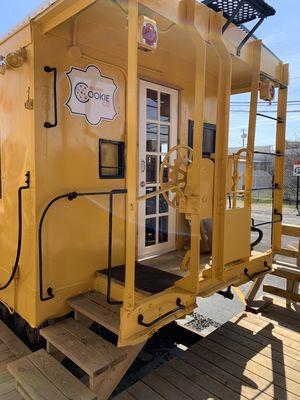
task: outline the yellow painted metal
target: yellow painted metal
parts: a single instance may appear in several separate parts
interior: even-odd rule
[[[214,217],[213,230],[212,267],[214,278],[223,279],[224,256],[225,236],[224,237],[225,229],[226,195],[227,161],[228,149],[229,119],[229,109],[231,90],[232,63],[230,54],[225,45],[222,34],[222,22],[221,14],[214,14],[211,18],[211,42],[215,50],[218,64],[218,84],[217,107],[217,120],[216,143],[215,157],[214,198],[214,207],[213,211]]]
[[[127,124],[126,147],[126,161],[127,169],[126,184],[127,190],[126,213],[126,269],[125,280],[124,303],[123,308],[127,311],[134,311],[135,303],[134,293],[135,289],[135,271],[136,249],[136,216],[137,210],[136,205],[137,163],[137,154],[136,150],[137,138],[137,107],[138,103],[137,92],[137,74],[138,56],[137,52],[138,44],[138,0],[128,0],[128,69],[127,92]],[[121,314],[121,328],[124,323],[124,319]]]
[[[65,21],[73,17],[77,14],[82,11],[87,7],[91,5],[97,1],[95,0],[59,0],[52,6],[51,10],[36,18],[36,22],[40,29],[43,34],[45,34],[53,29]]]
[[[31,171],[31,188],[23,197],[23,243],[17,278],[8,289],[0,292],[0,299],[34,327],[51,318],[59,317],[70,311],[65,302],[68,298],[93,289],[106,293],[107,279],[95,271],[107,268],[109,196],[87,196],[71,201],[61,200],[47,213],[43,233],[43,291],[52,286],[55,297],[51,301],[40,302],[37,239],[39,221],[46,206],[55,196],[72,191],[85,192],[128,188],[128,195],[118,195],[114,201],[113,219],[112,266],[126,264],[125,288],[117,282],[112,283],[111,296],[124,302],[121,315],[119,346],[142,342],[167,323],[193,310],[196,296],[209,296],[231,284],[238,286],[250,280],[243,271],[246,267],[250,276],[264,271],[264,263],[272,264],[272,251],[250,254],[250,198],[252,161],[248,155],[245,191],[238,192],[245,198],[244,208],[240,209],[235,195],[234,209],[226,210],[226,197],[229,192],[238,193],[237,185],[232,189],[232,159],[228,160],[228,133],[230,94],[251,90],[251,108],[248,150],[253,151],[259,73],[270,75],[275,80],[287,83],[287,68],[258,41],[250,40],[239,57],[235,57],[236,45],[246,34],[233,25],[222,37],[223,17],[194,0],[166,0],[162,1],[136,0],[118,0],[124,11],[111,0],[88,0],[80,1],[60,0],[0,43],[0,54],[4,55],[25,45],[29,58],[22,67],[0,76],[1,194],[0,204],[0,283],[4,282],[10,275],[16,248],[17,220],[17,188],[23,184],[26,170]],[[190,237],[191,247],[187,257],[188,275],[163,292],[152,296],[134,289],[137,225],[137,162],[138,78],[175,88],[179,91],[178,144],[187,145],[188,120],[194,120],[193,162],[188,169],[186,190],[181,200],[177,217],[179,228],[187,218],[191,225],[180,232]],[[118,114],[113,121],[105,121],[96,127],[87,124],[83,117],[71,115],[64,105],[69,95],[69,85],[65,74],[72,66],[83,69],[94,63],[105,76],[112,77],[118,87],[115,100]],[[98,179],[98,146],[100,138],[126,142],[126,179]],[[158,51],[150,53],[137,51],[138,14],[157,20],[159,32]],[[213,238],[212,265],[201,265],[200,244],[200,222],[207,218],[213,218]],[[209,159],[201,159],[203,122],[217,125],[216,154]],[[44,72],[45,65],[56,66],[58,73],[58,125],[52,129],[44,129],[44,122],[53,118],[53,78]],[[285,121],[286,89],[281,89],[279,99],[279,114]],[[279,124],[277,132],[277,149],[281,151],[284,144],[285,124]],[[278,157],[275,180],[281,185],[283,171],[282,157]],[[281,226],[275,224],[273,246],[278,250],[280,245]],[[281,211],[282,191],[275,192],[275,208]],[[29,86],[34,109],[28,110],[25,105]],[[158,321],[148,328],[137,323],[141,313],[145,322]],[[172,312],[177,306],[177,298],[184,307]]]
[[[247,148],[253,155],[255,143],[256,122],[257,118],[257,111],[259,88],[260,83],[261,61],[261,50],[262,48],[261,41],[258,41],[251,43],[251,49],[253,53],[252,65],[251,88],[250,110],[249,115],[249,122],[248,135]],[[253,180],[253,165],[252,161],[248,158],[246,162],[245,187],[246,192],[244,202],[245,200],[245,207],[251,207],[251,199]]]
[[[286,134],[287,102],[288,89],[287,87],[289,80],[289,68],[288,64],[282,64],[281,69],[281,76],[278,97],[277,119],[276,138],[276,152],[283,155],[280,157],[276,157],[274,169],[274,183],[278,185],[278,187],[274,192],[273,207],[274,205],[273,214],[273,218],[276,219],[276,212],[282,215],[283,207],[283,188],[284,180],[285,150]],[[273,228],[272,243],[272,248],[276,251],[281,250],[282,223],[276,223]]]

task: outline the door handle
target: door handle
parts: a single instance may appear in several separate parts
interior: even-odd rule
[[[145,160],[142,160],[141,163],[141,171],[142,173],[145,172],[146,166]]]
[[[146,185],[145,181],[141,181],[140,184],[141,187],[145,187]]]

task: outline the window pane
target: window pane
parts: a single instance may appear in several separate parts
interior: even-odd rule
[[[149,246],[157,244],[156,243],[156,218],[147,218],[145,222],[145,246]]]
[[[163,217],[159,217],[159,243],[163,243],[168,241],[168,216],[161,216]]]
[[[149,89],[147,89],[147,119],[158,120],[158,94],[156,91]]]
[[[155,156],[147,155],[146,158],[146,183],[150,183],[157,182],[157,157]]]
[[[170,95],[165,93],[161,93],[160,98],[160,120],[162,121],[169,122],[170,120]]]
[[[165,125],[161,125],[160,128],[160,152],[163,153],[167,153],[169,149],[169,126]]]
[[[157,196],[151,198],[146,200],[146,215],[156,214],[156,202]],[[150,187],[146,188],[146,194],[153,193],[156,189],[156,187]]]
[[[163,182],[165,183],[169,181],[169,176],[168,178],[169,172],[168,166],[167,168],[165,165],[163,173]],[[160,156],[160,164],[162,164],[164,157],[165,156]]]
[[[148,123],[146,127],[146,151],[151,152],[157,152],[157,124],[154,124]]]
[[[164,213],[168,212],[168,204],[165,199],[163,195],[160,195],[159,198],[159,213]],[[169,194],[167,193],[166,193],[167,195]]]

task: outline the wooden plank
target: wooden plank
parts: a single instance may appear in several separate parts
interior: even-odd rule
[[[286,390],[279,387],[266,379],[247,369],[245,364],[239,365],[231,359],[226,358],[223,353],[216,352],[211,350],[206,347],[198,345],[195,345],[190,348],[190,351],[198,355],[199,357],[204,358],[216,366],[220,366],[227,371],[228,371],[242,382],[241,384],[251,386],[258,389],[259,392],[269,396],[273,399],[279,400],[286,399],[290,399],[299,400],[299,398],[293,394],[289,393],[287,394]]]
[[[289,356],[288,355],[273,349],[271,345],[266,346],[255,341],[245,335],[238,333],[238,329],[234,330],[224,326],[218,329],[218,333],[220,333],[226,337],[230,338],[254,351],[254,352],[262,354],[267,357],[278,362],[283,364],[299,372],[300,372],[300,362]],[[236,328],[243,329],[237,326]]]
[[[117,347],[103,338],[99,336],[90,330],[71,318],[59,323],[61,327],[74,336],[82,343],[91,347],[98,355],[103,361],[104,366],[105,364],[105,369],[113,366],[124,360],[126,357],[126,353],[122,349]]]
[[[142,382],[138,381],[137,383],[132,386],[128,389],[127,388],[127,392],[134,396],[135,400],[164,400],[164,398],[150,388]]]
[[[292,319],[299,325],[300,319],[300,313],[291,309],[287,308],[286,307],[285,301],[283,299],[276,297],[272,305],[268,311],[277,313],[278,314],[282,314],[280,315],[286,316]],[[263,312],[266,313],[266,312],[267,311]]]
[[[0,336],[1,340],[17,358],[22,357],[28,354],[30,354],[30,349],[12,332],[1,320],[0,322]]]
[[[181,354],[180,357],[186,362],[203,372],[206,373],[226,387],[228,387],[236,392],[241,398],[245,398],[249,399],[258,398],[261,400],[269,400],[273,398],[269,395],[259,391],[256,385],[249,384],[250,380],[245,376],[237,377],[231,373],[231,369],[229,370],[224,368],[223,364],[219,365],[215,365],[205,358],[202,350],[201,352],[201,356],[191,351],[188,351]]]
[[[285,235],[293,237],[299,237],[300,239],[300,226],[293,225],[289,224],[283,224],[282,227],[282,235]]]
[[[260,377],[268,381],[268,382],[272,382],[274,386],[277,386],[277,391],[281,393],[288,391],[291,395],[295,395],[296,397],[292,396],[292,398],[297,398],[298,393],[300,393],[300,384],[290,380],[283,376],[257,363],[250,360],[246,357],[242,356],[236,352],[227,348],[213,340],[206,338],[200,342],[195,346],[199,346],[200,349],[205,348],[220,355],[228,360],[233,362],[244,370],[247,370]],[[200,355],[202,350],[199,350]]]
[[[131,394],[126,391],[122,392],[118,395],[114,397],[114,400],[136,400]]]
[[[196,400],[206,400],[212,398],[212,394],[207,391],[193,382],[182,374],[177,371],[170,366],[170,363],[166,363],[156,370],[156,373],[172,384],[174,386],[181,390],[188,395],[191,399]],[[214,398],[218,398],[215,395]]]
[[[228,322],[223,326],[229,329],[233,330],[246,337],[266,347],[271,346],[272,351],[276,351],[281,354],[284,352],[284,354],[289,356],[297,361],[300,361],[300,355],[298,351],[290,347],[285,345],[285,344],[282,340],[278,340],[277,338],[270,335],[264,330],[249,322],[247,320],[241,319],[238,325],[231,322],[232,321]]]
[[[298,337],[300,340],[300,325],[299,320],[292,318],[291,318],[287,315],[282,314],[278,313],[273,310],[271,310],[265,309],[267,310],[262,310],[262,312],[256,316],[266,322],[268,322],[267,321],[275,325],[275,327],[281,327],[284,329],[295,333],[297,335],[294,335],[294,340],[298,341]],[[287,311],[289,310],[288,308]]]
[[[276,251],[276,254],[282,255],[283,256],[293,258],[297,258],[298,256],[298,251],[296,251],[284,248],[279,249],[281,250]]]
[[[106,296],[99,292],[88,292],[84,294],[84,297],[105,308],[109,311],[114,313],[118,318],[120,314],[120,305],[112,304],[107,303],[107,301]]]
[[[293,381],[298,385],[299,379],[299,372],[292,369],[282,363],[280,363],[271,358],[267,357],[259,352],[256,352],[241,344],[218,331],[217,331],[210,335],[209,339],[230,350],[234,350],[234,352],[239,354],[247,359],[248,363],[256,363],[260,365],[274,373],[281,375],[285,378],[289,379]],[[259,366],[258,372],[263,369]],[[266,374],[265,377],[272,375],[270,374]],[[300,384],[298,388],[300,390]]]
[[[96,400],[96,395],[93,393],[84,385],[70,373],[57,361],[44,350],[40,350],[27,356],[27,357],[38,370],[58,389],[69,399],[76,400]]]
[[[300,270],[295,268],[291,268],[280,266],[275,265],[277,264],[273,264],[273,267],[275,267],[274,271],[272,272],[272,276],[273,275],[286,279],[292,280],[298,282],[300,282]]]
[[[278,296],[291,300],[296,302],[300,302],[300,294],[296,294],[292,292],[285,290],[269,285],[264,285],[263,288],[264,292],[265,292]]]
[[[270,327],[272,331],[278,333],[276,334],[281,335],[282,339],[288,339],[292,340],[292,346],[295,347],[295,345],[299,351],[300,349],[300,345],[296,346],[298,345],[294,342],[300,342],[300,337],[299,333],[293,331],[280,326],[279,325],[278,323],[274,323],[267,317],[262,316],[264,315],[257,315],[255,316],[250,314],[247,316],[247,320],[254,324],[255,324],[260,327],[265,328],[266,326]]]
[[[56,348],[77,364],[82,369],[91,376],[99,374],[104,371],[109,367],[114,365],[123,360],[125,356],[122,350],[114,346],[79,323],[71,319],[69,319],[48,327],[41,330],[40,334]]]
[[[1,371],[0,374],[0,397],[2,400],[2,396],[14,390],[15,388],[15,381],[11,374],[5,369],[6,370]]]
[[[24,399],[19,392],[15,389],[14,390],[10,392],[3,395],[1,395],[1,400],[20,400]]]
[[[294,350],[300,355],[298,352],[300,351],[299,344],[295,340],[288,338],[288,332],[292,332],[287,330],[286,335],[282,332],[278,333],[277,329],[272,323],[263,321],[258,318],[256,318],[249,313],[242,318],[235,317],[231,319],[231,322],[238,322],[238,324],[244,326],[244,323],[250,324],[250,327],[248,324],[249,329],[256,333],[258,333],[267,338],[271,340],[275,340],[282,345],[289,347]]]
[[[241,397],[235,392],[209,376],[186,362],[180,358],[175,357],[168,363],[171,367],[184,376],[207,391],[212,394],[212,397],[224,400],[232,400],[236,399],[239,400]]]
[[[180,400],[190,400],[190,397],[186,396],[182,390],[180,390],[172,385],[162,377],[155,372],[145,376],[142,380],[144,383],[156,392],[161,394],[160,395],[165,399]]]
[[[116,315],[114,311],[106,308],[84,297],[83,295],[67,300],[68,305],[85,316],[103,326],[114,333],[118,335],[120,323],[120,319],[119,315]]]
[[[68,398],[62,394],[56,387],[52,385],[44,375],[25,357],[24,357],[8,365],[8,371],[12,374],[19,384],[33,400],[54,400],[65,400]]]

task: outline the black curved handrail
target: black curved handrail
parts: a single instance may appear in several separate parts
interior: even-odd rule
[[[123,303],[110,300],[111,287],[111,282],[112,276],[111,272],[112,264],[112,227],[113,205],[113,196],[117,194],[123,194],[127,193],[127,189],[116,189],[111,191],[91,192],[77,192],[75,191],[64,194],[57,196],[50,201],[47,205],[43,212],[39,223],[38,236],[38,255],[39,281],[39,285],[40,299],[42,302],[50,300],[54,298],[53,290],[52,286],[47,288],[47,297],[44,296],[43,283],[43,249],[42,251],[43,244],[42,240],[43,232],[43,224],[46,216],[50,208],[57,202],[63,199],[67,199],[71,201],[79,197],[102,195],[109,195],[109,230],[108,253],[108,271],[107,294],[107,302],[110,304],[118,304]]]
[[[47,73],[54,73],[53,91],[54,101],[54,123],[47,121],[44,123],[44,127],[48,129],[56,127],[58,123],[58,119],[57,102],[57,69],[58,68],[54,67],[45,66],[43,70]]]
[[[185,306],[181,304],[181,299],[179,298],[177,298],[176,302],[177,306],[175,309],[171,310],[164,314],[160,316],[154,320],[148,323],[145,323],[144,320],[144,316],[141,314],[138,315],[138,324],[145,327],[150,327],[154,325],[158,322],[162,320],[168,316],[180,310],[185,309]]]
[[[22,192],[30,188],[30,173],[28,170],[25,175],[25,185],[18,188],[18,235],[17,248],[15,260],[11,275],[10,276],[6,283],[1,286],[0,287],[0,291],[4,290],[11,284],[15,277],[18,267],[21,254],[22,244],[23,228],[22,197]]]

